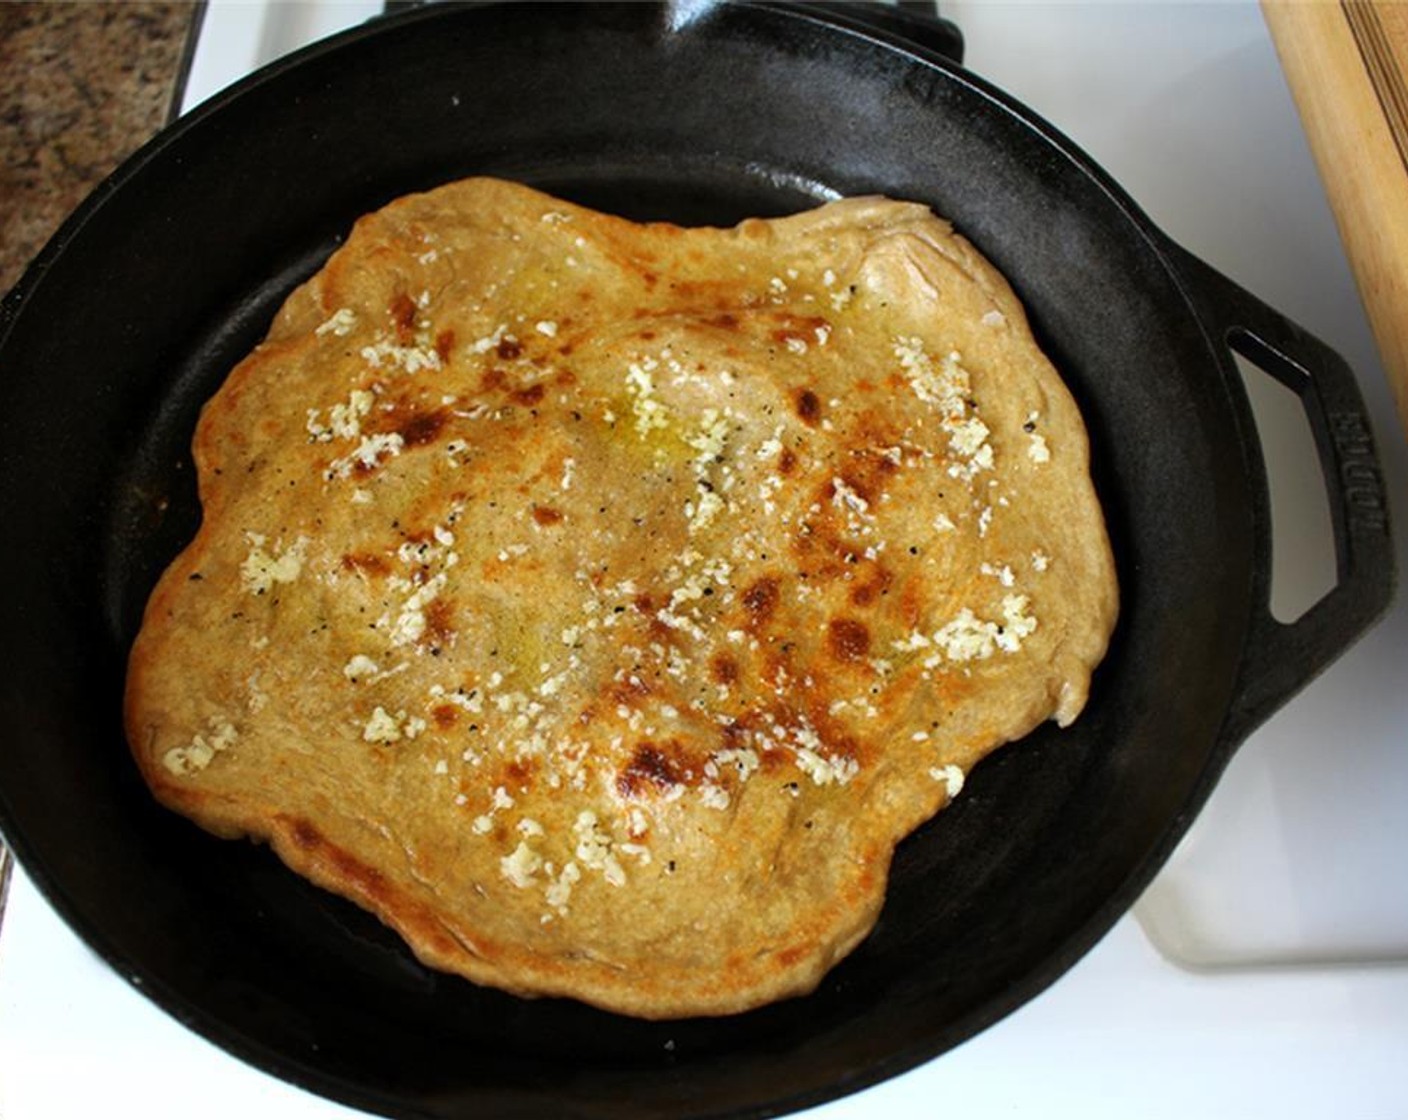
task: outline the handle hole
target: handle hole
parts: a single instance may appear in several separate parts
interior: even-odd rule
[[[1248,396],[1266,464],[1271,511],[1271,575],[1269,611],[1274,619],[1285,624],[1293,623],[1337,585],[1337,567],[1329,502],[1316,445],[1297,387],[1309,388],[1309,380],[1301,369],[1274,361],[1275,356],[1250,337],[1236,331],[1228,340]],[[1270,370],[1260,362],[1278,366]]]

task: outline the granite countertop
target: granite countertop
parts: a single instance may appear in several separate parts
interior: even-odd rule
[[[63,220],[101,180],[166,123],[179,97],[187,54],[187,42],[202,10],[197,3],[142,0],[75,3],[7,3],[0,0],[0,295],[8,291]]]

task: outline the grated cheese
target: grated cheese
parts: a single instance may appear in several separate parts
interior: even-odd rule
[[[657,367],[657,362],[648,358],[638,363],[630,363],[625,381],[627,393],[632,397],[632,409],[636,418],[635,427],[638,434],[643,437],[653,430],[667,428],[669,423],[669,410],[654,396],[655,387],[651,371]]]
[[[320,421],[321,410],[308,409],[305,428],[313,442],[328,442],[335,438],[346,439],[357,438],[360,434],[360,419],[368,414],[375,399],[373,392],[357,389],[352,391],[348,401],[331,406],[327,423]]]
[[[267,538],[259,533],[246,532],[246,539],[252,548],[240,565],[241,584],[244,590],[255,595],[264,595],[277,583],[290,583],[297,579],[301,573],[309,540],[301,536],[288,548],[281,551],[277,546],[271,551],[266,551]]]
[[[404,725],[407,717],[405,711],[399,711],[394,715],[387,712],[382,706],[377,705],[364,725],[362,736],[364,741],[386,744],[397,742],[403,738]]]
[[[224,715],[214,715],[207,721],[208,733],[196,733],[188,744],[170,749],[162,756],[163,765],[174,775],[185,776],[202,771],[211,763],[217,754],[226,750],[238,740],[238,730]]]
[[[399,454],[404,446],[404,439],[398,432],[368,434],[350,455],[332,460],[323,475],[325,480],[348,478],[358,464],[367,470],[378,466],[382,458],[392,458]]]
[[[949,800],[956,798],[963,788],[965,778],[962,769],[955,765],[950,764],[940,767],[929,768],[929,776],[935,780],[944,782]]]
[[[344,307],[339,309],[335,312],[315,330],[315,335],[320,337],[330,333],[338,337],[344,337],[353,330],[357,322],[357,315],[353,309]]]
[[[379,370],[385,365],[411,375],[424,370],[441,370],[442,362],[439,354],[432,346],[402,346],[386,338],[380,338],[375,342],[361,349],[360,356],[372,369]]]
[[[380,670],[378,664],[368,656],[364,654],[355,654],[344,666],[342,671],[344,676],[353,683],[357,683],[360,679],[377,675]]]
[[[610,834],[601,826],[595,813],[590,810],[582,810],[572,827],[577,840],[575,855],[589,869],[601,871],[607,882],[614,886],[623,886],[626,882],[625,874],[612,852],[613,844]]]
[[[542,857],[531,849],[525,841],[521,841],[512,853],[500,860],[500,872],[511,884],[520,889],[525,889],[532,885],[535,877],[543,865]]]

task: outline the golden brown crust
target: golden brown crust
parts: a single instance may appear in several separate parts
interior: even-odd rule
[[[1067,724],[1079,713],[1116,616],[1115,581],[1080,417],[1001,276],[926,208],[872,197],[722,231],[633,224],[498,181],[477,178],[400,200],[360,221],[346,245],[281,310],[264,343],[236,368],[202,414],[194,443],[204,523],[153,593],[130,662],[125,720],[136,761],[159,800],[220,835],[265,839],[294,870],[380,915],[429,965],[525,995],[559,994],[648,1018],[730,1013],[808,990],[873,927],[895,843],[944,806],[980,757],[1050,717]]]

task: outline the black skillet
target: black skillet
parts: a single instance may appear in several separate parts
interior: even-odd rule
[[[1333,352],[1168,241],[1098,168],[1044,122],[940,56],[821,7],[514,5],[416,10],[346,34],[271,67],[164,132],[101,187],[61,230],[0,309],[0,515],[9,538],[0,563],[6,667],[0,678],[0,827],[47,898],[95,949],[171,1014],[246,1060],[323,1095],[405,1117],[773,1115],[850,1092],[939,1055],[1042,991],[1092,946],[1137,897],[1191,821],[1239,741],[1366,628],[1390,597],[1393,563],[1376,460],[1354,378]],[[215,840],[152,804],[129,762],[118,719],[124,657],[149,587],[197,522],[187,445],[198,406],[262,333],[281,298],[328,254],[356,216],[402,193],[472,173],[511,177],[626,216],[717,223],[808,207],[826,196],[872,192],[925,201],[957,224],[1010,278],[1085,412],[1122,581],[1123,616],[1087,712],[1071,731],[1044,730],[979,766],[962,798],[898,850],[889,900],[875,933],[810,996],[723,1021],[635,1022],[564,1001],[522,1001],[425,970],[371,918],[291,876],[263,849]],[[1259,447],[1231,354],[1237,348],[1299,393],[1315,434],[1331,503],[1340,583],[1293,626],[1268,614],[1268,507]]]

